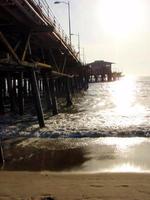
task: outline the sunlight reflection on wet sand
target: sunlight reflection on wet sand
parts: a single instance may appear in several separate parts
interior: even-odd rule
[[[116,149],[117,159],[115,159],[115,163],[113,163],[110,169],[110,165],[108,169],[107,168],[103,171],[108,172],[150,172],[150,168],[148,169],[144,169],[145,165],[143,164],[144,162],[147,163],[148,161],[149,165],[150,160],[145,160],[143,163],[143,156],[139,154],[138,153],[142,146],[142,151],[140,152],[141,154],[143,150],[145,151],[147,147],[142,144],[147,144],[147,139],[145,138],[107,138],[103,140],[102,144],[113,146],[115,146]],[[141,158],[139,157],[142,156]],[[140,159],[140,163],[139,161]]]
[[[141,167],[137,166],[132,165],[134,164],[128,163],[123,163],[125,164],[121,164],[117,166],[112,168],[110,171],[111,172],[135,172],[133,173],[137,172],[135,173],[140,172],[138,173],[142,172],[142,171]],[[105,170],[105,172],[108,172],[108,170]]]
[[[90,148],[85,151],[87,151],[85,155],[91,159],[86,161],[83,166],[85,171],[100,172],[146,172],[150,173],[150,160],[147,152],[149,152],[150,148],[149,143],[150,145],[150,140],[146,138],[100,138],[94,141],[95,145],[88,147]]]
[[[5,164],[5,170],[18,170],[39,171],[43,170],[52,171],[67,172],[88,173],[111,172],[150,172],[150,161],[148,152],[150,151],[150,139],[146,138],[118,138],[111,137],[107,138],[102,138],[94,139],[90,138],[74,139],[50,139],[52,140],[38,138],[19,140],[12,145],[5,145],[4,151],[7,162]]]

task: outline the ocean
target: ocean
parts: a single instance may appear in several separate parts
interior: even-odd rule
[[[71,108],[67,108],[63,105],[61,105],[59,114],[55,116],[46,118],[46,127],[42,129],[36,128],[38,127],[31,122],[31,126],[27,126],[13,124],[9,128],[7,124],[1,133],[19,136],[5,141],[4,140],[3,147],[6,163],[2,168],[4,170],[14,170],[41,171],[77,173],[122,172],[143,172],[150,173],[150,159],[149,157],[150,147],[150,77],[124,77],[119,80],[114,82],[93,83],[89,85],[89,89],[73,97],[74,104]]]
[[[51,132],[50,137],[75,137],[79,138],[84,137],[116,136],[126,137],[135,136],[139,136],[150,137],[150,77],[124,77],[117,81],[113,82],[93,83],[89,85],[89,89],[85,92],[81,94],[74,98],[74,105],[71,109],[62,111],[59,115],[50,118],[46,121],[47,131],[42,133],[41,132],[41,136],[48,136]]]

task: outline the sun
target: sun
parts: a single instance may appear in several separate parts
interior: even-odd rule
[[[99,5],[97,8],[97,19],[99,20],[99,24],[104,31],[108,33],[112,34],[117,37],[119,37],[124,36],[137,31],[141,28],[140,27],[145,20],[145,13],[146,5],[144,5],[143,0],[101,0],[99,1]]]

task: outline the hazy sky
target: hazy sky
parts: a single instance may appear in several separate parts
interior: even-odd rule
[[[86,49],[85,50],[86,63],[96,60],[103,60],[115,62],[114,68],[117,68],[121,70],[126,74],[150,75],[150,7],[150,0],[70,0],[71,10],[71,23],[72,33],[77,34],[79,31],[80,35],[81,49],[82,54],[82,48]],[[57,18],[60,22],[66,33],[68,33],[68,19],[67,6],[64,4],[53,4],[54,0],[47,0],[49,3]],[[77,47],[78,40],[76,36],[72,36],[73,44]]]

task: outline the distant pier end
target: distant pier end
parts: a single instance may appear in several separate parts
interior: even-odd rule
[[[102,81],[100,82],[107,81],[113,81],[119,79],[121,76],[121,72],[118,72],[112,71],[112,64],[114,64],[113,62],[109,62],[101,60],[96,60],[98,61],[95,61],[91,63],[87,64],[88,71],[89,77],[89,82],[98,82]]]

